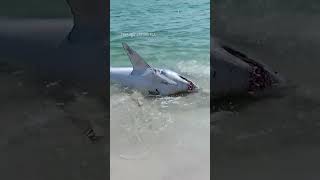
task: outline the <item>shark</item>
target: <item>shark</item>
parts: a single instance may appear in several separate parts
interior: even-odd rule
[[[130,60],[132,67],[110,67],[110,82],[113,83],[119,84],[122,86],[137,90],[145,94],[151,95],[155,95],[164,96],[173,95],[183,93],[193,93],[198,91],[199,87],[194,83],[190,80],[179,74],[171,70],[167,69],[163,69],[151,67],[143,58],[126,43],[122,43],[123,48]]]

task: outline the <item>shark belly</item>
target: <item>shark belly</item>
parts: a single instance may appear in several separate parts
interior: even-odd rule
[[[139,76],[136,76],[131,74],[133,70],[133,68],[127,67],[111,67],[110,70],[110,82],[112,83],[121,85],[127,87],[142,90],[146,89],[145,88],[146,81],[141,78],[143,77]]]
[[[142,75],[136,75],[132,74],[133,68],[125,67],[111,67],[110,70],[110,82],[116,84],[133,89],[137,90],[141,92],[149,93],[151,91],[155,91],[156,87],[154,87],[154,84],[145,77]]]
[[[110,70],[110,81],[111,83],[115,83],[127,86],[129,86],[130,82],[130,76],[129,78],[131,71],[132,73],[132,68],[126,67],[111,67]]]

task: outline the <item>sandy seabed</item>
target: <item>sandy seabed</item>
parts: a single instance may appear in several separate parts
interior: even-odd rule
[[[88,119],[93,112],[90,111],[87,104],[92,104],[91,100],[83,99],[67,106],[68,112],[60,108],[58,103],[53,99],[40,93],[36,85],[12,73],[0,72],[0,82],[1,86],[0,91],[0,161],[1,175],[3,179],[75,179],[105,179],[107,170],[106,151],[106,144],[102,141],[95,143],[90,142],[83,132],[87,124],[84,119]],[[88,105],[92,107],[97,105]],[[90,108],[94,110],[99,108]],[[71,119],[70,116],[76,117]]]

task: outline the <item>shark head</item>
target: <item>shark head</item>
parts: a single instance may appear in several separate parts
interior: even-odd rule
[[[146,91],[150,94],[155,95],[160,95],[164,96],[177,94],[184,93],[190,93],[197,92],[199,88],[190,80],[179,74],[171,70],[163,69],[153,68],[144,61],[140,55],[131,48],[125,43],[123,43],[123,47],[127,54],[133,66],[133,69],[130,75],[135,83],[137,87],[135,88]]]
[[[160,95],[170,95],[182,93],[190,93],[197,92],[199,88],[190,80],[175,72],[167,69],[161,69],[153,68],[153,87],[158,91]]]
[[[211,56],[211,60],[212,79],[213,88],[212,92],[213,96],[218,96],[248,95],[258,97],[275,96],[282,95],[289,87],[286,80],[278,73],[274,71],[269,67],[263,63],[256,60],[250,58],[246,55],[228,46],[214,42],[214,44]]]

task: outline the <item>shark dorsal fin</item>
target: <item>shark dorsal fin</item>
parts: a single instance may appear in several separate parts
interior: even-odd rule
[[[124,49],[129,57],[130,60],[132,64],[133,68],[132,74],[141,73],[143,73],[146,69],[151,68],[143,59],[141,56],[125,43],[122,43]]]

